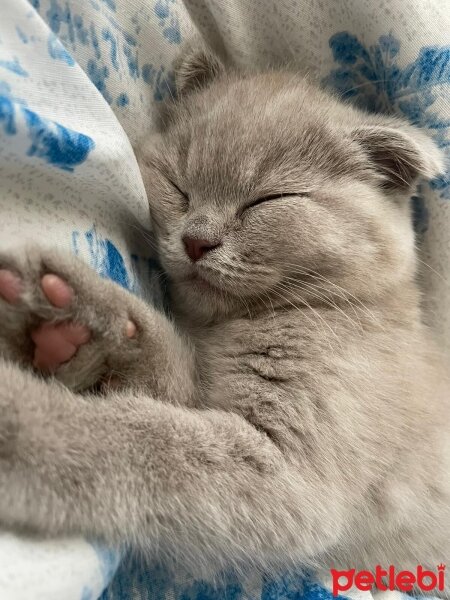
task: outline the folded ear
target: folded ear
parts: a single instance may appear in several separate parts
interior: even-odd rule
[[[444,154],[431,139],[421,130],[405,123],[393,121],[389,126],[379,125],[360,126],[352,131],[352,139],[360,145],[368,157],[372,167],[382,177],[382,184],[385,189],[392,191],[406,190],[415,184],[416,180],[421,176],[429,179],[438,175],[444,171]]]
[[[178,95],[185,95],[190,92],[207,86],[216,78],[223,74],[225,70],[223,64],[215,54],[205,46],[197,41],[185,46],[182,54],[175,64],[175,81]]]

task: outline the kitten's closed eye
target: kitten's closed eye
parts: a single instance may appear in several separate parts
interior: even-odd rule
[[[190,200],[188,194],[184,192],[170,179],[168,179],[168,181],[173,188],[177,191],[184,201],[186,207],[186,209],[189,204]]]
[[[242,212],[250,208],[252,208],[261,204],[286,198],[293,197],[308,197],[309,195],[306,191],[301,193],[279,193],[267,195],[259,198],[251,202],[245,206],[242,210]]]

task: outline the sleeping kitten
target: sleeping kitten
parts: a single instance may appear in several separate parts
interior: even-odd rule
[[[148,193],[159,257],[168,277],[173,321],[94,272],[72,256],[30,247],[0,259],[0,351],[4,358],[0,365],[0,523],[6,527],[48,535],[73,534],[95,536],[110,545],[127,544],[174,567],[208,578],[229,567],[273,572],[294,567],[374,569],[377,564],[413,570],[418,563],[433,569],[450,556],[450,504],[449,389],[443,365],[421,317],[414,245],[408,199],[419,176],[432,177],[442,169],[442,154],[423,133],[397,119],[364,114],[333,99],[297,75],[279,72],[251,75],[228,70],[206,50],[186,54],[178,71],[178,100],[168,107],[165,130],[141,149],[140,162]],[[111,377],[116,389],[103,383],[103,395],[88,390]],[[31,365],[56,377],[46,380],[32,372]]]

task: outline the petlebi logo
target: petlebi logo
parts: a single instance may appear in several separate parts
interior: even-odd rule
[[[411,592],[416,585],[422,592],[430,592],[434,590],[444,591],[445,587],[445,564],[439,564],[437,568],[436,572],[424,569],[421,565],[418,565],[415,572],[406,570],[397,571],[394,565],[390,565],[386,570],[377,564],[374,572],[368,571],[356,571],[356,569],[342,570],[330,569],[332,580],[332,592],[335,597],[340,593],[347,591],[354,587],[361,591],[371,591],[374,587],[378,590],[382,591],[391,590],[389,591],[398,590],[404,592]]]

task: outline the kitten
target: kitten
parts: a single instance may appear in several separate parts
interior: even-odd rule
[[[432,177],[442,169],[442,154],[422,132],[393,117],[370,116],[338,102],[296,74],[280,72],[249,74],[226,69],[216,57],[201,49],[184,56],[177,73],[178,99],[168,108],[163,132],[142,147],[139,159],[147,189],[160,260],[169,278],[171,320],[109,281],[105,281],[73,257],[30,247],[0,259],[1,373],[0,408],[0,521],[3,526],[47,535],[84,534],[114,545],[127,544],[176,568],[209,578],[224,570],[252,568],[271,573],[295,567],[374,569],[377,564],[412,570],[419,564],[433,568],[450,556],[449,389],[444,366],[421,317],[414,244],[408,200],[419,176]],[[47,359],[55,379],[40,378],[30,371],[32,361],[44,368],[48,329],[72,342],[74,358]],[[95,395],[88,390],[115,372],[117,389]],[[63,329],[72,321],[85,327],[82,341]],[[65,286],[63,302],[54,291]]]

